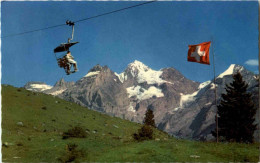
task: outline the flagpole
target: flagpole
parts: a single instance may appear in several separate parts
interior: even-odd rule
[[[215,99],[216,113],[215,117],[216,121],[216,136],[217,136],[216,138],[217,144],[219,140],[217,139],[219,138],[218,133],[218,115],[217,100],[217,91],[216,82],[215,67],[215,61],[214,56],[215,58],[214,54],[213,37],[212,39],[212,48],[213,60],[213,64],[214,78],[214,83],[215,91],[214,89],[215,95]]]
[[[259,58],[260,54],[260,0],[258,0],[258,93],[260,90],[259,73],[260,71],[260,62]],[[260,162],[260,102],[258,105],[258,126],[257,124],[258,128],[258,145],[259,155],[258,162]],[[259,101],[260,100],[260,96],[258,96]]]

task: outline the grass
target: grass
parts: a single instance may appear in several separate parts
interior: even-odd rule
[[[21,88],[17,88],[10,86],[2,86],[2,142],[7,145],[2,145],[2,157],[4,162],[56,162],[62,158],[73,157],[73,153],[76,153],[76,161],[81,162],[85,161],[90,162],[135,162],[139,161],[146,162],[171,162],[175,161],[198,162],[206,161],[217,162],[254,162],[258,161],[258,144],[223,143],[203,142],[176,139],[169,136],[163,132],[156,130],[154,132],[154,140],[139,142],[135,141],[132,137],[133,133],[137,132],[141,125],[136,123],[105,115],[88,109],[75,104],[52,96],[39,93],[34,93]],[[74,138],[62,139],[62,134],[76,126],[80,126],[88,135],[84,138]],[[68,152],[68,145],[75,144],[78,151],[84,151],[84,155],[77,154],[77,152]],[[20,121],[24,125],[17,125]]]

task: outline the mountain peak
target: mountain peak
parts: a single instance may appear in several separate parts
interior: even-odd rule
[[[150,68],[141,62],[137,60],[135,60],[135,61],[129,64],[128,67],[131,68],[143,70],[147,70],[150,69]]]
[[[66,83],[64,79],[65,78],[61,78],[60,80],[55,83],[54,88],[56,86],[60,86],[65,84]]]
[[[100,65],[98,64],[96,65],[88,71],[88,73],[82,78],[87,77],[91,77],[89,76],[93,77],[91,76],[96,76],[102,71],[103,67]]]
[[[244,69],[243,66],[242,66],[235,64],[231,64],[227,70],[219,75],[218,78],[222,78],[227,75],[231,75],[237,72],[240,72]]]
[[[92,68],[91,68],[89,72],[93,72],[100,71],[104,68],[100,65],[98,64],[96,65]]]
[[[150,68],[141,62],[137,60],[135,60],[135,61],[129,64],[128,65],[127,70],[126,68],[126,72],[129,71],[130,71],[131,75],[134,77],[135,77],[141,72],[148,72],[146,71],[150,70]]]

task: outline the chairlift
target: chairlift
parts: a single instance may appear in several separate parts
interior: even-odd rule
[[[75,23],[67,20],[66,23],[66,25],[72,26],[72,33],[71,38],[68,38],[68,42],[66,43],[62,43],[54,49],[54,53],[59,67],[64,68],[66,72],[69,70],[70,66],[67,61],[65,57],[63,57],[67,54],[60,55],[62,56],[57,57],[56,53],[61,52],[69,51],[69,48],[78,43],[80,42],[70,42],[73,40],[74,34],[74,27]]]

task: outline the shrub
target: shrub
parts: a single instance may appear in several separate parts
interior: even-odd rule
[[[62,157],[58,158],[58,161],[65,163],[70,162],[78,162],[77,159],[84,156],[84,154],[83,150],[81,150],[75,149],[79,146],[75,144],[69,144],[67,145],[66,146],[66,155],[65,153]]]
[[[19,142],[15,145],[19,146],[23,146],[23,143]]]
[[[78,138],[85,138],[87,135],[83,128],[78,126],[77,126],[73,128],[68,130],[68,131],[63,133],[62,135],[63,139],[66,139],[71,137]]]
[[[153,139],[153,128],[151,126],[147,125],[143,125],[142,128],[141,127],[138,131],[138,133],[134,133],[133,136],[134,139],[140,141],[146,140],[150,140]]]
[[[48,107],[44,106],[40,109],[47,110],[47,108]]]

